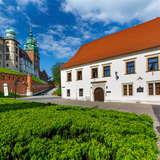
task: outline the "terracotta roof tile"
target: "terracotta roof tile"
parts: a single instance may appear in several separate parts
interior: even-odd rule
[[[131,53],[138,51],[155,47],[160,46],[160,18],[157,18],[152,20],[125,30],[104,37],[87,44],[83,45],[75,55],[66,63],[61,67],[63,68],[67,68],[80,65],[89,63],[109,58],[126,54]]]

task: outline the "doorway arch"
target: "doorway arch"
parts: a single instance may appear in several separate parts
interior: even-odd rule
[[[95,89],[94,92],[94,101],[103,101],[104,103],[104,90],[100,87],[99,87]]]

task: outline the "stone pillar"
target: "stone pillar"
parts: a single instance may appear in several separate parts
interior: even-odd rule
[[[27,77],[27,91],[26,95],[28,96],[32,96],[33,95],[32,88],[32,76],[28,74]]]

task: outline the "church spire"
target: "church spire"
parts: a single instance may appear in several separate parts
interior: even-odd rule
[[[32,26],[30,24],[29,29],[29,37],[33,37]]]
[[[33,27],[29,26],[29,32],[28,37],[24,46],[25,50],[28,51],[34,51],[34,53],[39,54],[38,51],[38,47],[37,42],[34,36],[33,35],[32,28]]]

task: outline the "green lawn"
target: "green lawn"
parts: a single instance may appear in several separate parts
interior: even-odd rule
[[[144,115],[140,116],[132,114],[114,111],[110,111],[75,107],[51,105],[46,105],[38,103],[31,103],[23,101],[17,101],[10,99],[0,99],[0,160],[7,160],[11,159],[18,160],[90,160],[156,160],[157,158],[156,136],[153,130],[153,123],[150,117]]]

